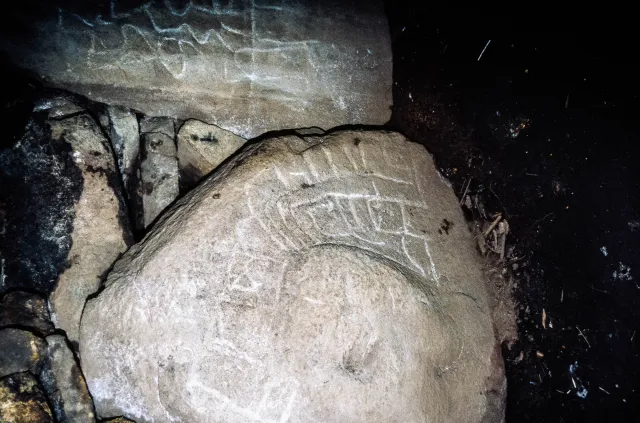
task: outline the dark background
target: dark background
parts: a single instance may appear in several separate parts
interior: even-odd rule
[[[509,348],[503,348],[508,380],[507,422],[561,422],[640,421],[640,359],[638,355],[640,320],[640,225],[638,82],[640,76],[632,17],[630,11],[545,8],[532,4],[502,10],[418,7],[402,1],[386,1],[386,8],[390,21],[394,55],[393,127],[429,148],[443,173],[449,177],[460,196],[472,177],[467,193],[480,194],[488,212],[502,212],[512,229],[507,239],[518,257],[517,286],[519,340]],[[547,316],[546,329],[541,325],[543,308]]]

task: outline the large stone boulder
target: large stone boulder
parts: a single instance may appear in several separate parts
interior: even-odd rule
[[[143,242],[131,248],[115,265],[101,294],[87,303],[82,319],[80,347],[82,367],[100,417],[124,415],[139,422],[491,422],[503,419],[505,381],[479,261],[456,197],[424,149],[396,133],[347,131],[303,138],[291,135],[250,145],[168,210]]]
[[[44,2],[35,10],[17,15],[1,32],[23,29],[0,37],[0,47],[17,64],[41,76],[54,85],[80,93],[94,100],[133,108],[148,115],[198,119],[215,124],[245,138],[252,138],[267,131],[316,125],[326,129],[345,124],[383,124],[390,118],[392,71],[391,41],[382,1],[360,0],[347,2],[306,0],[293,2],[266,0],[244,0],[229,2],[194,0],[83,2],[58,0]]]
[[[0,218],[3,228],[0,238],[2,265],[0,283],[0,294],[17,289],[33,291],[49,296],[49,306],[55,326],[64,330],[72,343],[78,340],[80,317],[87,297],[97,291],[104,275],[130,242],[130,231],[126,206],[122,194],[121,185],[112,150],[100,127],[88,113],[68,99],[54,98],[39,103],[28,123],[21,138],[0,148]]]

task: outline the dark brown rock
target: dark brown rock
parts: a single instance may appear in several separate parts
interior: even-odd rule
[[[51,334],[54,330],[53,324],[50,320],[49,312],[46,300],[42,297],[38,295],[21,291],[13,291],[3,296],[0,300],[0,328],[8,326],[12,326],[27,327],[44,336]]]
[[[0,379],[0,422],[5,423],[53,423],[53,419],[51,411],[41,387],[35,377],[30,372],[25,372],[10,375]]]
[[[28,371],[35,373],[39,371],[46,349],[46,342],[32,333],[24,330],[12,328],[0,329],[0,378],[10,374]]]

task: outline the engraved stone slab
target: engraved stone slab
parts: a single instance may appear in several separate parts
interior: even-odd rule
[[[346,124],[384,124],[390,118],[392,71],[391,41],[382,1],[311,1],[237,0],[226,2],[203,0],[174,0],[134,1],[112,0],[108,2],[49,2],[41,6],[37,15],[30,13],[17,14],[12,23],[24,31],[0,37],[0,46],[17,64],[42,76],[55,85],[80,93],[94,100],[135,109],[148,115],[198,119],[215,124],[248,139],[268,131],[317,125],[325,129]]]
[[[396,133],[346,131],[302,138],[295,135],[266,140],[248,147],[172,206],[141,244],[132,247],[116,264],[101,294],[87,303],[82,321],[80,347],[82,366],[100,417],[123,416],[142,422],[490,422],[502,420],[505,389],[503,366],[493,331],[488,302],[477,254],[453,190],[437,171],[427,151]]]

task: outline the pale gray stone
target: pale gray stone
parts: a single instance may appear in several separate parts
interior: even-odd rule
[[[88,114],[81,114],[66,119],[49,121],[52,139],[64,141],[70,148],[69,157],[80,170],[82,177],[81,191],[73,210],[73,222],[67,268],[60,273],[49,299],[52,320],[57,327],[63,329],[71,341],[77,342],[80,318],[87,297],[97,291],[104,273],[108,270],[121,253],[127,249],[129,234],[128,220],[125,206],[121,195],[119,179],[109,143],[94,120]]]
[[[30,371],[34,373],[38,373],[46,348],[46,342],[32,333],[24,330],[11,328],[0,329],[0,378],[15,373]]]
[[[63,335],[51,335],[46,338],[47,344],[47,352],[46,363],[40,376],[44,389],[52,405],[56,420],[61,423],[86,423],[95,422],[95,414],[91,397],[87,389],[87,385],[73,353]]]
[[[181,186],[188,189],[197,183],[203,176],[207,175],[242,146],[246,140],[228,131],[222,129],[214,125],[210,125],[197,120],[188,120],[183,124],[178,133],[177,140],[178,159],[180,170],[180,178]]]
[[[140,120],[140,134],[151,133],[161,133],[173,138],[175,137],[175,123],[173,119],[169,117],[164,116],[158,117],[150,116],[146,116]]]
[[[179,177],[178,164],[174,139],[163,132],[151,132],[142,135],[144,147],[144,157],[141,164],[141,181],[143,216],[143,225],[146,229],[167,206],[173,202],[179,194]]]
[[[392,99],[392,61],[390,35],[382,0],[284,2],[269,0],[243,0],[228,2],[197,0],[182,2],[156,0],[140,2],[111,1],[112,7],[88,6],[83,2],[76,7],[54,1],[24,23],[29,35],[0,40],[0,47],[15,63],[44,77],[54,85],[82,94],[96,101],[124,106],[152,116],[171,116],[183,119],[195,118],[218,125],[248,139],[269,131],[316,125],[326,129],[347,124],[384,124],[390,119]]]
[[[130,199],[134,196],[135,179],[137,170],[136,165],[139,159],[140,143],[139,135],[140,129],[136,115],[130,110],[126,108],[118,106],[107,106],[107,114],[109,118],[109,134],[116,156],[120,173],[127,197]]]
[[[491,422],[503,419],[504,385],[503,365],[494,332],[480,262],[455,195],[424,148],[395,133],[346,131],[305,139],[295,136],[270,139],[246,148],[169,209],[142,243],[131,248],[115,265],[101,294],[87,302],[81,327],[80,351],[83,368],[100,417],[123,416],[142,422]]]
[[[30,328],[42,335],[46,336],[54,331],[54,326],[50,319],[49,311],[47,305],[47,301],[42,297],[28,292],[18,291],[13,291],[3,296],[0,300],[0,328],[7,326],[17,326]]]

